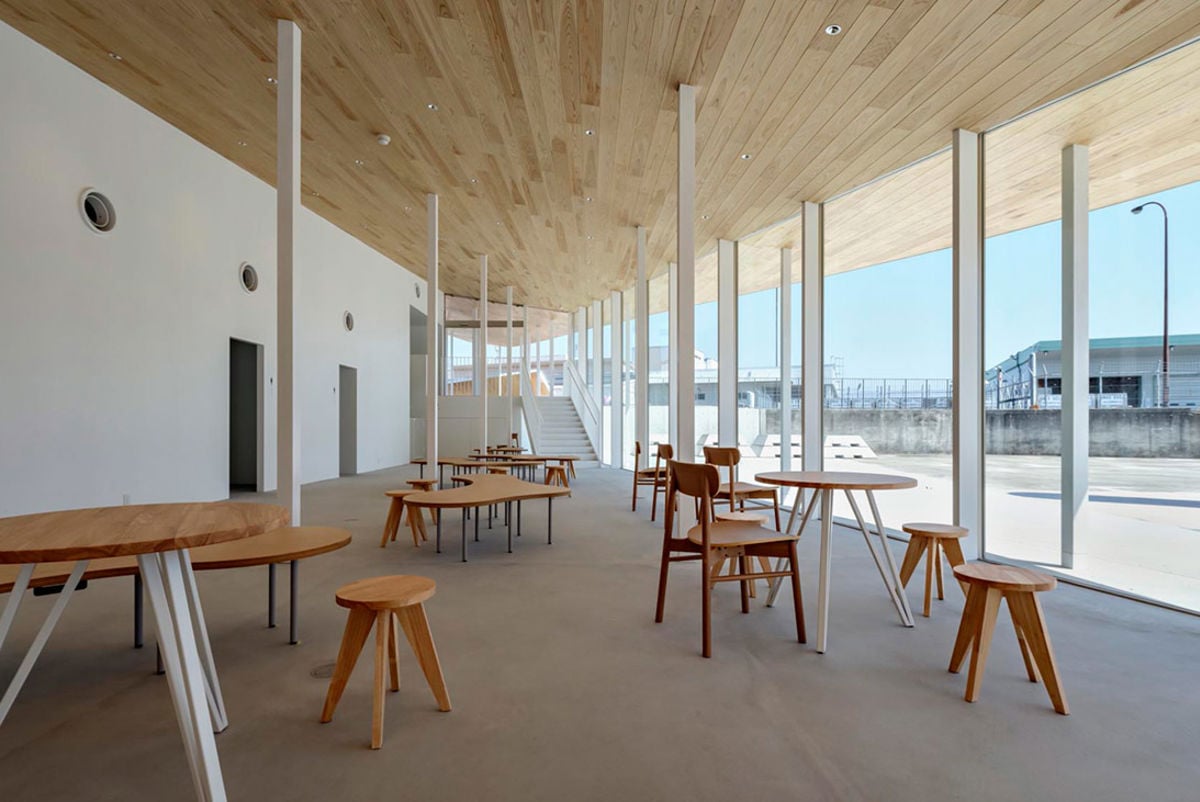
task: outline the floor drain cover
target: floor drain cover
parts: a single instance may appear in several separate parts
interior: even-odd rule
[[[315,679],[329,679],[332,677],[335,665],[334,662],[319,664],[310,670],[310,676]]]

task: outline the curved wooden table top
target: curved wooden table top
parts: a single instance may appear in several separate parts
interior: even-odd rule
[[[821,489],[846,490],[875,490],[906,489],[916,487],[918,483],[914,478],[898,475],[863,473],[848,471],[788,471],[784,472],[768,472],[756,474],[755,480],[763,483],[783,486]]]
[[[301,559],[338,550],[352,542],[348,530],[331,527],[281,527],[256,536],[197,548],[191,551],[192,565],[196,571],[263,565]],[[82,578],[86,580],[135,575],[139,570],[134,555],[97,559],[90,562]],[[74,561],[41,563],[36,566],[30,581],[30,588],[59,585],[66,582],[74,566]],[[11,592],[20,568],[17,564],[0,565],[0,593]]]
[[[503,502],[571,496],[571,489],[558,486],[527,482],[508,475],[478,474],[458,477],[466,485],[450,489],[429,491],[410,495],[405,498],[405,505],[429,508],[455,508],[480,507]]]
[[[238,502],[206,502],[117,506],[32,514],[0,519],[0,564],[66,561],[133,555],[201,546],[244,538],[286,525],[289,519],[288,511],[281,506]]]

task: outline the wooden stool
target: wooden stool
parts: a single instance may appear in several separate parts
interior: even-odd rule
[[[506,475],[510,472],[508,466],[489,466],[487,469],[488,474],[499,475]]]
[[[569,487],[566,469],[561,465],[554,465],[556,466],[546,465],[545,472],[544,484],[549,485],[554,484]]]
[[[437,479],[432,479],[419,478],[407,480],[407,484],[418,490],[427,492],[434,490],[437,484]]]
[[[1056,588],[1056,579],[1051,576],[1019,567],[975,562],[954,567],[954,575],[968,586],[966,603],[949,665],[950,673],[958,673],[967,651],[971,646],[971,657],[965,699],[971,703],[977,700],[1002,596],[1007,602],[1029,680],[1036,683],[1040,674],[1055,710],[1062,715],[1069,714],[1040,604],[1035,593]]]
[[[418,576],[396,575],[361,580],[341,587],[336,593],[336,604],[350,610],[320,720],[323,724],[330,721],[373,625],[376,631],[373,715],[371,749],[379,749],[382,743],[384,707],[385,664],[389,665],[391,691],[399,691],[399,650],[397,624],[402,628],[442,712],[449,712],[451,706],[435,647],[429,629],[423,602],[434,595],[436,587],[434,580]]]
[[[939,553],[943,553],[951,569],[965,563],[958,540],[968,534],[968,529],[952,525],[933,523],[907,523],[901,528],[911,536],[900,570],[901,585],[906,587],[922,556],[926,556],[926,568],[923,616],[929,618],[931,606],[931,586],[936,573],[937,599],[944,600],[941,558]],[[961,583],[964,593],[967,587]]]
[[[380,544],[381,548],[386,546],[389,540],[394,542],[397,536],[399,524],[406,513],[413,539],[414,546],[419,547],[421,541],[427,541],[428,537],[420,510],[406,509],[404,503],[404,497],[419,491],[415,489],[385,491],[385,496],[389,497],[391,501]]]

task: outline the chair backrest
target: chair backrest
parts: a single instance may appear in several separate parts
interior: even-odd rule
[[[735,466],[740,462],[741,456],[740,449],[733,447],[706,446],[704,450],[705,460],[709,464],[728,468],[730,511],[734,510],[736,505],[733,491],[735,480]]]
[[[664,461],[668,463],[668,473],[669,471],[669,463],[673,458],[673,448],[670,444],[664,443],[659,443],[656,448],[655,470],[657,471],[662,467]]]
[[[634,469],[637,470],[640,464],[640,459],[642,452],[642,448],[640,442],[635,440],[635,464]]]
[[[720,485],[719,475],[715,466],[708,464],[689,463],[670,460],[667,465],[668,469],[667,491],[664,517],[665,537],[670,538],[673,532],[678,493],[694,497],[698,501],[697,517],[702,527],[704,548],[707,548],[709,520],[712,516],[712,497]]]

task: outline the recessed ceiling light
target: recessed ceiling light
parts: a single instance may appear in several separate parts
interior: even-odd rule
[[[359,159],[355,159],[354,161],[355,165],[360,166],[364,166],[365,162],[363,160]]]
[[[242,147],[246,147],[247,146],[247,142],[243,140],[239,140],[238,139],[237,144]]]
[[[592,202],[592,197],[590,196],[588,196],[584,198],[584,200],[587,204],[588,203]]]
[[[115,52],[109,51],[107,54],[109,58],[118,61],[122,61],[123,57]]]
[[[433,111],[437,111],[439,107],[437,104],[431,102],[426,104],[426,109]]]
[[[585,129],[584,133],[585,133],[586,136],[594,136],[595,132],[594,129],[588,128],[590,129]]]
[[[273,76],[268,76],[266,80],[268,84],[272,84],[273,85],[278,84],[278,79]]]
[[[409,206],[405,206],[404,209],[404,211],[409,212],[411,211],[411,207]]]
[[[314,190],[310,193],[315,197],[320,197],[320,193]]]
[[[743,160],[750,160],[753,156],[749,153],[743,153],[739,156]]]
[[[588,240],[592,240],[594,238],[590,235],[587,235],[586,239]]]
[[[834,36],[839,35],[842,31],[842,27],[837,24],[831,24],[825,28],[825,32],[827,35]]]
[[[701,220],[706,220],[710,219],[710,215],[706,214],[704,216],[703,214]]]
[[[389,146],[391,139],[389,135],[385,133],[381,133],[376,136],[376,142],[381,146]]]
[[[474,184],[478,183],[478,180],[475,178],[471,178],[470,181],[470,183]]]

